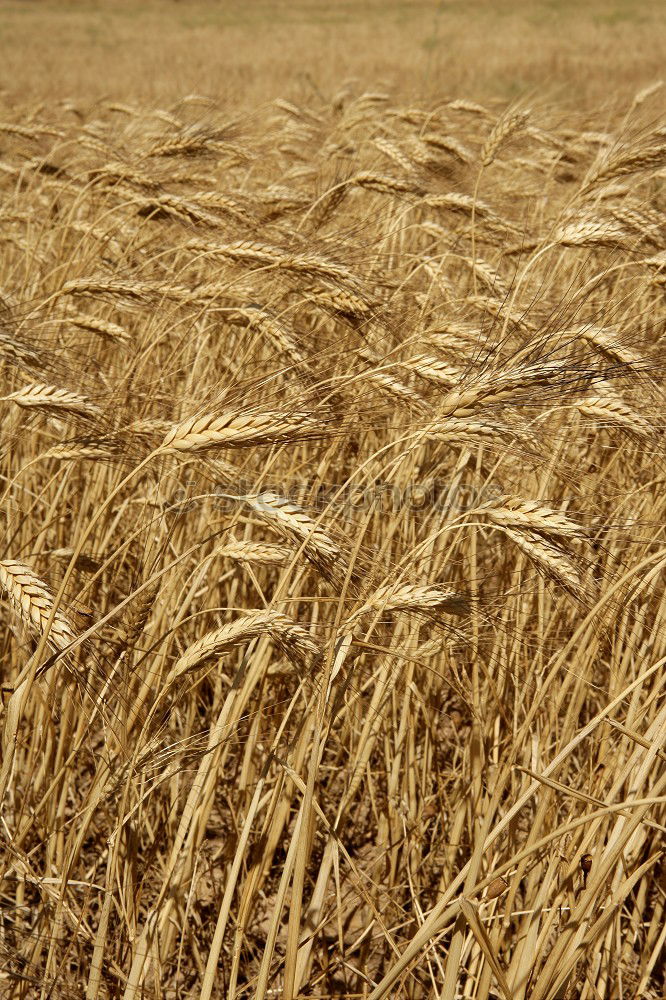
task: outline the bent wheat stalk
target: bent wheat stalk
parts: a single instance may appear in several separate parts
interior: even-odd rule
[[[525,530],[518,530],[507,527],[500,528],[532,562],[543,575],[552,580],[578,600],[586,598],[585,586],[582,574],[569,555],[561,548],[535,531]]]
[[[239,562],[256,563],[268,565],[280,565],[286,562],[290,554],[289,549],[284,546],[273,543],[259,542],[234,539],[219,549],[217,555]]]

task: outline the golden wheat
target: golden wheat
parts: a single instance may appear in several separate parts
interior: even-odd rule
[[[327,997],[553,1000],[658,999],[663,993],[664,901],[658,868],[666,819],[664,529],[664,126],[645,56],[647,36],[623,18],[621,47],[603,49],[603,102],[550,104],[538,84],[530,89],[530,109],[498,100],[496,66],[512,60],[510,94],[535,50],[527,82],[570,62],[560,42],[537,47],[523,14],[493,20],[494,57],[478,31],[460,31],[463,7],[423,20],[417,83],[405,42],[411,30],[403,17],[391,50],[380,47],[390,10],[362,47],[367,90],[338,78],[363,4],[343,24],[329,17],[325,34],[345,33],[345,46],[303,48],[293,75],[287,33],[273,31],[275,87],[289,90],[263,93],[251,51],[236,79],[225,46],[263,18],[231,2],[221,35],[202,6],[193,21],[180,5],[108,5],[109,51],[88,94],[58,77],[57,32],[38,61],[55,74],[52,94],[13,93],[12,45],[2,95],[0,302],[2,685],[0,995],[10,998],[188,996],[209,1000]],[[170,99],[141,92],[137,46],[151,44],[171,68]],[[579,6],[588,26],[583,72],[592,80],[599,48],[619,28]],[[73,74],[93,43],[76,46],[82,25],[96,23],[95,4],[66,17]],[[14,5],[2,24],[9,37],[23,18],[63,24],[55,5]],[[195,60],[159,45],[164,22],[197,39]],[[207,39],[214,39],[217,100],[191,89],[205,74]],[[133,6],[122,43],[111,46],[113,29]],[[472,100],[458,86],[475,66]],[[391,83],[397,52],[405,81]],[[457,46],[439,46],[443,24]]]

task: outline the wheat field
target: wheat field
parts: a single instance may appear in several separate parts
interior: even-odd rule
[[[149,75],[138,60],[105,55],[99,8],[5,5],[7,71],[0,93],[0,514],[1,763],[0,768],[0,996],[17,1000],[392,998],[455,1000],[659,1000],[665,995],[666,893],[666,513],[664,424],[666,377],[666,88],[655,75],[658,37],[636,18],[634,41],[646,40],[640,69],[612,20],[598,22],[597,44],[581,27],[560,80],[512,58],[521,46],[514,21],[503,24],[514,45],[474,86],[462,62],[437,56],[442,5],[415,4],[414,21],[386,18],[380,67],[360,51],[344,80],[308,4],[279,5],[278,37],[294,13],[294,46],[311,37],[303,77],[260,57],[244,91],[238,51],[232,93],[204,89],[218,55],[211,40],[199,76]],[[208,5],[164,5],[164,51],[183,52]],[[429,45],[404,52],[405,80],[386,79],[405,25]],[[602,79],[594,65],[617,42],[617,78]],[[132,11],[108,12],[108,31],[130,33]],[[60,30],[72,32],[73,59],[48,48]],[[552,70],[563,43],[552,32],[542,54]],[[354,33],[354,12],[330,31]],[[136,17],[158,19],[158,5],[146,4]],[[263,19],[255,54],[273,27]],[[572,69],[584,45],[593,61]],[[317,51],[328,69],[315,79]]]

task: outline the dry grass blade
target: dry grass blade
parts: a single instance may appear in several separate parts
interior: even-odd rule
[[[507,980],[506,975],[499,962],[499,958],[488,934],[479,916],[477,907],[468,900],[463,898],[460,902],[461,909],[494,974],[506,1000],[513,1000],[513,994]]]

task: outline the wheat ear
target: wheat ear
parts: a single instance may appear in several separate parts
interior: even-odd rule
[[[199,417],[193,417],[172,427],[163,440],[161,450],[167,452],[195,452],[218,448],[247,447],[312,438],[321,435],[321,427],[306,413],[283,413],[278,411],[241,413],[236,410],[219,415],[209,414]]]
[[[469,599],[460,592],[435,585],[416,585],[408,584],[397,587],[391,584],[382,586],[376,590],[372,597],[347,620],[345,627],[354,624],[362,616],[371,612],[379,613],[402,612],[420,614],[429,617],[437,617],[442,614],[461,616],[469,612]]]
[[[44,634],[54,603],[54,596],[46,583],[38,577],[28,565],[13,560],[0,561],[0,585],[7,595],[10,605],[22,622],[38,635]],[[59,609],[55,613],[49,631],[49,642],[56,650],[61,651],[77,638],[72,624],[66,614]]]
[[[243,645],[258,637],[267,635],[296,666],[302,668],[318,654],[319,648],[307,630],[282,613],[262,610],[251,612],[214,631],[209,632],[188,648],[175,664],[167,679],[167,686],[175,680],[207,659],[236,646]]]

